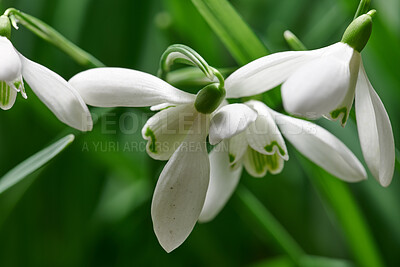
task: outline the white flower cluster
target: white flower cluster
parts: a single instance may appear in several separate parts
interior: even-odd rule
[[[366,171],[358,159],[339,139],[323,128],[311,122],[278,113],[259,101],[251,100],[244,103],[228,104],[224,97],[229,99],[253,96],[267,91],[281,84],[282,99],[285,110],[298,116],[314,119],[323,116],[332,120],[340,119],[342,126],[346,124],[354,98],[359,137],[365,160],[372,174],[382,186],[389,186],[394,170],[394,139],[388,115],[381,101],[369,82],[362,63],[360,52],[348,44],[341,42],[314,51],[282,52],[262,57],[238,69],[226,79],[222,99],[207,99],[206,94],[202,95],[203,104],[209,100],[220,105],[210,112],[202,112],[197,105],[198,96],[179,90],[158,77],[139,71],[120,68],[100,68],[88,70],[77,74],[68,82],[50,70],[27,59],[17,52],[7,38],[0,36],[0,106],[4,109],[11,108],[19,90],[26,97],[23,85],[23,77],[38,96],[62,122],[83,131],[92,130],[92,120],[85,104],[102,107],[149,107],[157,113],[147,121],[142,131],[143,138],[147,140],[147,153],[154,159],[168,161],[159,177],[153,196],[151,212],[155,232],[162,247],[169,252],[181,245],[189,235],[197,221],[208,221],[214,218],[228,200],[238,183],[243,167],[253,177],[263,177],[269,172],[273,174],[280,173],[289,157],[284,138],[306,157],[333,175],[347,182],[357,182],[367,178]],[[210,144],[216,146],[209,154],[207,148],[207,135]]]

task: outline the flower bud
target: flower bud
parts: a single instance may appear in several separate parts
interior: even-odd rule
[[[225,96],[225,90],[222,88],[220,88],[218,83],[214,83],[208,85],[200,90],[197,95],[195,102],[195,107],[198,112],[206,114],[209,114],[216,110],[223,100]]]
[[[9,39],[11,38],[11,22],[8,16],[4,15],[1,15],[3,16],[0,16],[0,36],[3,36]]]
[[[348,44],[350,46],[359,52],[361,52],[367,43],[370,37],[372,30],[372,16],[375,14],[376,10],[372,10],[366,14],[364,14],[355,19],[347,28],[342,38],[341,42]]]

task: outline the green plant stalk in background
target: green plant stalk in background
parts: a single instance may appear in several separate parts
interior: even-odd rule
[[[250,61],[266,55],[270,52],[268,50],[265,46],[248,26],[228,1],[224,0],[191,0],[203,17],[225,45],[236,60],[242,65],[246,64]]]
[[[357,204],[352,196],[350,191],[346,185],[333,177],[313,177],[316,176],[321,176],[321,168],[304,161],[302,164],[316,188],[333,211],[344,232],[349,243],[355,260],[362,266],[383,266],[380,255],[373,241],[369,230],[359,209]],[[248,51],[253,51],[260,56],[265,56],[268,50],[260,48],[264,46],[258,38],[247,38],[256,34],[250,34],[251,30],[232,7],[226,0],[191,0],[195,5],[204,18],[214,30],[235,58],[241,64],[245,64],[255,59],[252,55],[245,53]],[[287,241],[278,231],[276,227],[270,227],[278,223],[274,220],[271,224],[261,224],[274,238],[281,247],[286,247]],[[242,29],[247,34],[238,34],[233,38],[227,38],[227,29]],[[362,0],[357,11],[358,15],[368,9],[369,1]],[[286,252],[294,260],[296,253],[290,252],[286,250]],[[302,44],[296,48],[306,48]],[[244,202],[245,206],[251,202]],[[229,15],[229,20],[224,18]],[[224,6],[228,11],[223,10]]]
[[[22,12],[13,8],[8,8],[4,14],[8,16],[15,22],[19,23],[25,27],[44,40],[50,43],[61,50],[67,54],[72,58],[79,64],[83,66],[89,68],[98,67],[102,67],[105,65],[90,54],[80,48],[71,42],[54,29],[42,21],[28,14]]]

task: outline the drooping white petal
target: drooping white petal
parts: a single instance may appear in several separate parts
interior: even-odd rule
[[[232,169],[237,169],[240,165],[241,167],[241,162],[246,151],[248,146],[246,135],[247,135],[245,130],[241,133],[236,135],[229,139],[228,143],[229,155],[229,162]]]
[[[275,120],[281,130],[281,133],[292,143],[295,148],[305,156],[328,172],[341,179],[348,182],[357,182],[366,179],[366,171],[354,154],[335,136],[323,128],[310,122],[275,113]]]
[[[222,107],[216,112],[211,121],[210,127],[209,140],[212,145],[218,144],[221,140],[230,138],[235,135],[244,131],[251,122],[254,122],[257,117],[257,113],[253,110],[247,106],[243,104],[231,104]]]
[[[97,68],[81,72],[71,78],[69,82],[75,87],[82,96],[86,103],[90,105],[104,107],[113,107],[118,106],[139,107],[152,106],[166,103],[176,104],[189,103],[195,102],[195,95],[187,93],[176,88],[155,76],[142,72],[134,70],[121,68]]]
[[[284,160],[276,153],[272,155],[268,155],[262,154],[255,150],[250,147],[248,147],[246,152],[244,156],[244,166],[247,172],[254,177],[264,177],[269,170],[273,174],[277,174],[281,172],[283,168],[284,164]]]
[[[202,124],[197,123],[199,119],[204,120],[206,116],[200,113],[197,117],[193,127],[193,132],[198,134],[188,134],[183,142],[172,156],[164,168],[157,183],[153,197],[151,211],[154,230],[159,241],[162,247],[168,252],[172,251],[183,243],[190,233],[198,219],[204,203],[208,187],[210,171],[210,164],[205,142],[206,136],[206,132]]]
[[[235,98],[256,95],[269,90],[277,86],[283,82],[294,72],[299,68],[308,62],[320,56],[326,48],[310,51],[290,51],[277,53],[266,56],[253,61],[242,67],[237,70],[228,77],[225,82],[226,94],[226,98]]]
[[[350,80],[349,89],[343,101],[332,111],[325,115],[325,117],[333,121],[340,120],[342,126],[345,126],[350,113],[351,108],[354,100],[355,90],[356,85],[360,66],[361,59],[361,55],[355,50],[353,56],[350,62],[349,68],[350,72]]]
[[[7,110],[11,108],[14,104],[16,99],[17,93],[17,91],[16,90],[11,88],[6,82],[2,81],[0,81],[0,108],[4,110]]]
[[[246,103],[248,105],[258,112],[258,116],[254,123],[250,124],[246,131],[247,135],[246,134],[248,145],[252,148],[262,154],[271,155],[278,153],[283,159],[288,160],[288,154],[286,146],[281,134],[273,118],[269,108],[263,103],[258,101],[250,101]]]
[[[381,185],[386,187],[390,184],[393,176],[395,160],[395,154],[394,139],[391,124],[388,115],[382,102],[369,81],[363,66],[361,62],[356,91],[356,99],[355,103],[358,132],[364,158],[371,172]]]
[[[309,118],[315,119],[336,109],[343,101],[350,88],[351,76],[349,65],[352,58],[356,51],[347,45],[340,43],[330,47],[336,51],[339,44],[342,51],[333,55],[325,55],[304,65],[291,75],[283,85],[281,89],[283,105],[287,112]]]
[[[72,127],[82,131],[91,131],[93,124],[91,115],[85,103],[77,91],[65,80],[59,75],[43,66],[32,61],[19,54],[22,65],[22,73],[24,78],[34,92],[39,98],[55,115],[59,120]]]
[[[6,37],[0,36],[0,81],[4,81],[9,82],[17,80],[21,75],[21,61],[18,55],[10,41]]]
[[[153,158],[159,160],[168,160],[185,138],[186,135],[193,125],[194,120],[197,114],[192,104],[183,104],[175,107],[168,108],[157,113],[147,121],[142,130],[142,135],[144,139],[148,140],[146,147],[147,153]]]
[[[233,170],[230,168],[229,157],[227,147],[227,142],[229,141],[224,140],[215,147],[209,154],[210,162],[210,180],[205,202],[201,213],[199,219],[200,222],[208,222],[215,218],[225,205],[233,193],[239,181],[242,171],[242,167]]]

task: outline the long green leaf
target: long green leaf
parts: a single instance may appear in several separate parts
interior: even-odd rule
[[[13,186],[19,182],[27,176],[37,170],[56,156],[68,146],[74,139],[74,135],[71,134],[66,136],[49,146],[38,152],[21,163],[4,175],[0,180],[0,194]]]
[[[242,65],[263,56],[267,55],[270,52],[244,21],[227,0],[191,0],[206,21],[225,45],[237,62]]]
[[[281,224],[277,220],[263,205],[252,193],[243,186],[240,186],[237,190],[237,195],[240,202],[241,212],[245,213],[248,217],[250,219],[256,223],[266,236],[272,236],[276,243],[289,257],[294,263],[298,264],[300,259],[305,255],[302,249]]]
[[[328,204],[328,209],[331,209],[334,213],[336,218],[345,234],[345,237],[355,259],[360,266],[371,267],[375,267],[384,266],[380,257],[380,255],[363,216],[347,185],[333,176],[316,166],[299,154],[297,154],[308,176],[326,204]]]

